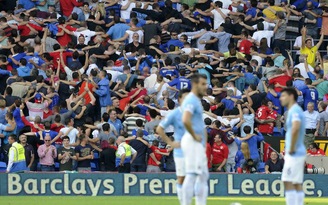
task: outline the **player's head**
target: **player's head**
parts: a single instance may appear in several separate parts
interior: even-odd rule
[[[282,106],[286,106],[293,105],[297,100],[298,96],[297,92],[294,88],[290,87],[286,88],[281,91],[280,101]]]
[[[181,106],[182,103],[184,98],[189,92],[189,90],[185,89],[183,89],[179,91],[178,97],[178,101]]]
[[[191,78],[192,90],[194,93],[200,97],[204,97],[202,96],[206,95],[207,87],[207,76],[202,74],[194,74]]]

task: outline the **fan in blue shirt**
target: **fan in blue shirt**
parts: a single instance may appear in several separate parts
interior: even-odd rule
[[[191,89],[191,85],[190,80],[185,77],[185,70],[180,70],[180,77],[174,79],[170,82],[167,84],[171,87],[175,87],[175,89],[180,90],[185,89],[189,90]]]
[[[308,77],[305,81],[305,82],[307,86],[305,89],[301,90],[304,100],[304,105],[303,107],[305,111],[307,109],[307,105],[309,102],[313,102],[315,107],[315,110],[318,110],[317,104],[319,97],[318,91],[313,87],[312,86],[312,80],[309,78]]]

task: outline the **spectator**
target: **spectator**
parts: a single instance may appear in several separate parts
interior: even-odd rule
[[[265,167],[265,173],[268,174],[276,172],[282,172],[284,163],[285,162],[281,159],[279,159],[278,154],[276,152],[272,151],[270,155],[270,159],[266,162]]]
[[[107,108],[112,105],[110,92],[111,93],[109,86],[109,80],[107,79],[107,75],[106,71],[100,71],[99,76],[100,80],[101,79],[98,83],[98,89],[94,92],[99,96],[99,100],[101,108],[101,115],[106,112]]]
[[[148,147],[148,142],[147,142],[143,139],[144,133],[142,130],[138,129],[136,132],[136,138],[130,141],[129,144],[135,151],[136,149],[137,154],[134,161],[131,164],[131,171],[134,172],[146,172],[147,167],[146,160],[147,154],[149,154],[150,153]]]
[[[59,148],[58,149],[58,159],[60,163],[59,167],[59,171],[72,171],[73,169],[73,160],[77,160],[77,159],[74,148],[69,147],[70,139],[67,135],[62,138],[63,142],[63,146]]]
[[[222,142],[222,138],[220,135],[216,135],[214,138],[214,143],[212,147],[212,171],[215,172],[226,172],[226,165],[229,152],[229,150],[227,146]]]
[[[321,136],[327,136],[328,132],[327,134],[328,128],[328,112],[326,112],[327,105],[323,102],[319,102],[318,108],[320,120],[320,123],[318,131],[318,135]]]
[[[159,166],[161,163],[162,156],[169,156],[169,152],[171,152],[167,149],[160,149],[158,148],[159,144],[159,141],[155,140],[154,139],[153,144],[150,148],[152,152],[152,154],[150,154],[150,156],[148,160],[147,171],[145,172],[152,173],[160,173],[161,171],[160,167]]]
[[[103,142],[101,147],[102,151],[100,154],[100,161],[101,171],[113,171],[111,172],[117,171],[115,164],[116,155],[115,155],[117,148],[114,144],[115,143],[115,139],[114,138],[110,138],[108,142],[106,141]]]
[[[118,170],[119,173],[130,173],[131,169],[131,165],[135,159],[137,155],[137,151],[125,142],[125,138],[122,136],[118,137],[118,138],[116,142],[118,146],[118,148],[116,152],[116,166]]]
[[[20,144],[24,147],[25,153],[25,158],[27,170],[31,171],[35,171],[37,170],[32,170],[32,167],[35,160],[34,148],[30,145],[27,142],[27,136],[25,135],[20,135],[19,138]]]
[[[116,130],[119,135],[123,133],[123,126],[121,120],[117,118],[117,111],[114,109],[110,109],[109,112],[109,117],[110,115],[108,123],[114,126]]]
[[[46,135],[44,138],[44,144],[39,146],[38,150],[37,151],[40,158],[40,167],[42,172],[50,172],[55,171],[54,161],[57,156],[57,151],[55,146],[51,145],[51,139],[50,135]]]
[[[317,143],[313,143],[309,145],[308,154],[308,155],[315,156],[326,156],[325,152],[321,149],[319,147]]]
[[[27,169],[26,167],[26,163],[24,151],[24,147],[20,144],[17,142],[17,138],[16,135],[10,135],[8,139],[9,143],[11,146],[11,147],[8,154],[8,164],[6,172],[7,173],[23,172]]]
[[[84,135],[80,135],[79,139],[80,143],[81,144],[76,147],[75,148],[75,152],[78,163],[77,164],[77,171],[81,172],[86,171],[91,171],[91,160],[94,158],[93,151],[92,147],[88,144],[88,138]]]
[[[318,132],[320,123],[320,117],[318,112],[314,110],[314,103],[311,102],[307,104],[307,110],[305,111],[304,112],[306,123],[306,129],[305,142],[305,146],[308,148],[311,143],[314,143],[315,137],[318,136]]]

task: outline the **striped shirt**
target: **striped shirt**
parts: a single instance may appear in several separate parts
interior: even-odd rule
[[[136,125],[136,121],[139,119],[143,120],[144,126],[146,122],[145,118],[141,117],[129,117],[123,122],[123,126],[126,128],[128,135],[128,136],[132,136],[132,131],[138,128]]]

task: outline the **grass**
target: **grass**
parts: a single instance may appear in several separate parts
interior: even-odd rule
[[[179,205],[178,201],[176,197],[164,197],[156,196],[152,197],[138,196],[135,197],[127,196],[116,197],[112,196],[101,196],[97,197],[79,196],[53,196],[49,197],[45,196],[0,196],[0,205],[40,205],[38,204],[47,205],[61,205],[59,204],[68,205],[124,205]],[[232,203],[237,202],[243,205],[285,205],[284,198],[276,197],[209,197],[207,205],[229,205]],[[306,205],[321,205],[328,204],[327,198],[305,198]]]

